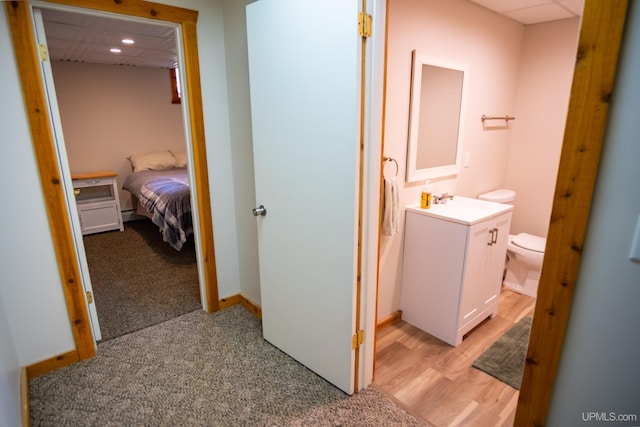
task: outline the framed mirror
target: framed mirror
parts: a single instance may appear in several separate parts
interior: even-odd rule
[[[407,164],[406,181],[411,182],[455,175],[460,172],[462,149],[462,126],[464,122],[465,90],[468,78],[468,65],[413,50],[413,59]]]

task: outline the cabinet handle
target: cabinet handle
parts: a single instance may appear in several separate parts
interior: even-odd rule
[[[499,229],[497,228],[493,228],[489,230],[490,237],[490,241],[486,244],[489,246],[493,246],[491,245],[497,244],[498,235]]]

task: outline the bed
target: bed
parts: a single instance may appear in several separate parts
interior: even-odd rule
[[[133,194],[137,200],[137,212],[151,219],[159,228],[164,240],[175,249],[179,251],[193,232],[189,181],[187,168],[171,168],[159,170],[146,170],[135,172],[127,176],[122,187]]]

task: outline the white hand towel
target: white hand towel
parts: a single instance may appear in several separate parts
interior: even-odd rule
[[[399,230],[399,200],[398,185],[395,177],[384,179],[384,198],[383,221],[383,233],[386,235],[395,235]]]

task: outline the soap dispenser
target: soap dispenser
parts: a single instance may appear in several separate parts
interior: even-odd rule
[[[432,194],[429,188],[430,180],[426,180],[423,188],[421,194],[421,198],[420,207],[423,209],[429,209],[431,206],[432,198]]]

